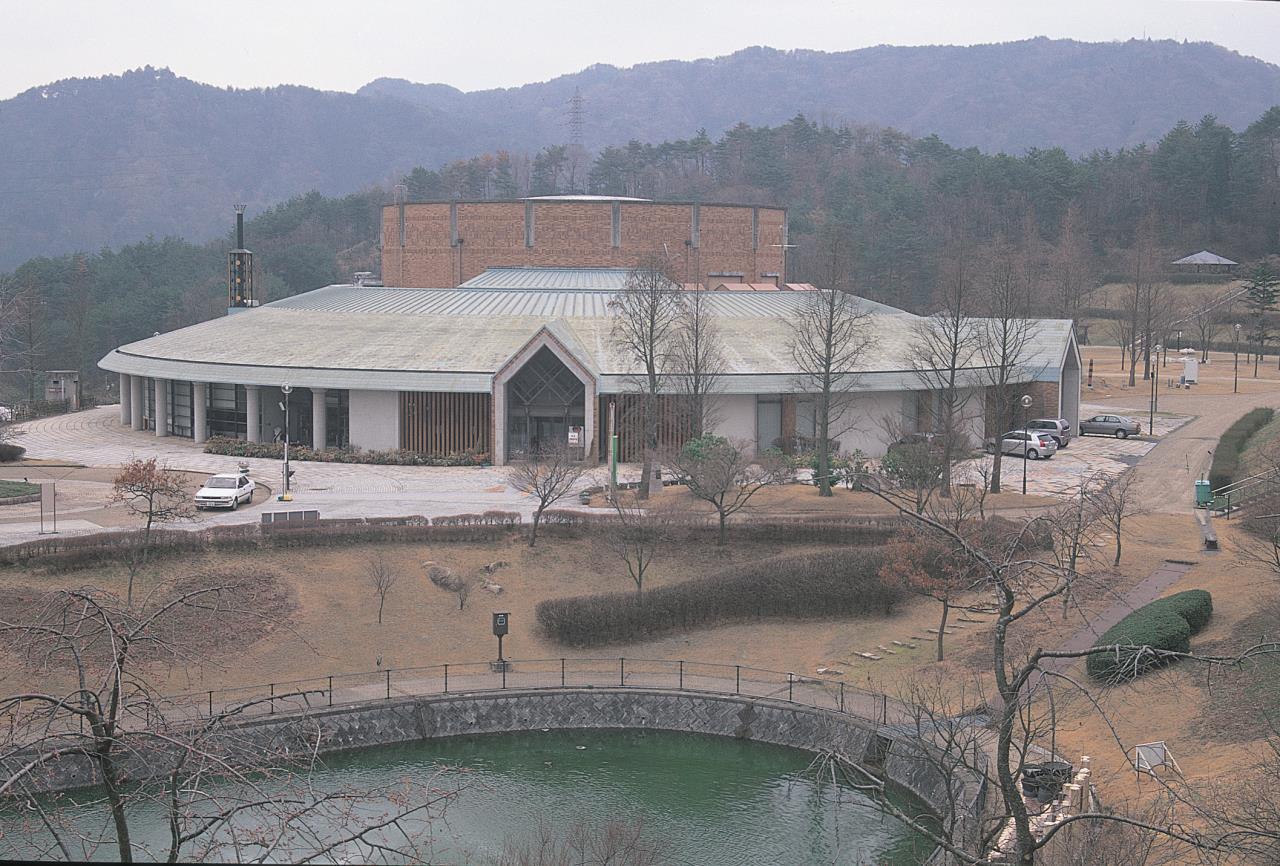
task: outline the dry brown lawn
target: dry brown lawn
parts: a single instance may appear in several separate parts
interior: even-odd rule
[[[1150,398],[1150,383],[1142,380],[1143,364],[1140,356],[1134,388],[1128,387],[1128,360],[1123,371],[1120,366],[1120,349],[1116,346],[1081,346],[1083,364],[1082,379],[1082,401],[1089,403],[1115,402],[1119,404],[1146,405]],[[1201,364],[1198,373],[1199,382],[1188,390],[1168,387],[1170,377],[1176,383],[1182,374],[1182,364],[1175,361],[1177,354],[1172,351],[1167,354],[1167,365],[1160,367],[1160,396],[1176,394],[1205,395],[1224,395],[1233,393],[1234,354],[1230,352],[1210,352],[1210,364]],[[1280,379],[1276,356],[1271,351],[1259,361],[1257,379],[1253,374],[1254,366],[1247,356],[1246,347],[1242,341],[1239,359],[1238,394],[1244,404],[1251,395],[1274,391]],[[1089,362],[1093,362],[1093,388],[1087,386]]]

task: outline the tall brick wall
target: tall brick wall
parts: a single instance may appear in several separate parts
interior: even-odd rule
[[[507,202],[437,202],[404,205],[404,245],[400,236],[400,205],[384,207],[382,225],[382,278],[388,286],[451,287],[474,277],[489,267],[514,266],[577,267],[632,267],[644,254],[666,251],[679,278],[687,282],[708,282],[708,273],[736,273],[749,282],[765,282],[764,273],[783,273],[785,210],[753,206],[620,202],[617,241],[615,245],[613,201]],[[526,215],[532,213],[531,233],[527,230]]]

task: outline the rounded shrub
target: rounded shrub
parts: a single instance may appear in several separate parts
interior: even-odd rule
[[[1186,653],[1190,651],[1190,638],[1204,628],[1212,614],[1212,597],[1206,590],[1190,590],[1157,600],[1134,611],[1104,633],[1094,647],[1114,647],[1108,651],[1094,653],[1087,658],[1087,672],[1092,679],[1105,682],[1119,682],[1128,681],[1174,660],[1162,654],[1168,652]]]

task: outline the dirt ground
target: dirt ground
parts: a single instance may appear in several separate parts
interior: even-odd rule
[[[1232,394],[1234,383],[1243,402],[1251,395],[1263,392],[1273,392],[1280,383],[1280,375],[1275,354],[1270,352],[1260,360],[1256,379],[1252,360],[1242,342],[1239,358],[1238,379],[1235,370],[1235,355],[1230,352],[1210,352],[1210,363],[1200,363],[1197,383],[1188,390],[1176,387],[1184,369],[1175,350],[1162,355],[1159,384],[1160,398],[1168,394],[1215,395]],[[1140,356],[1134,387],[1128,387],[1128,358],[1121,371],[1119,347],[1090,345],[1081,348],[1083,366],[1082,403],[1102,403],[1113,401],[1145,406],[1150,401],[1151,383],[1142,379],[1143,363]],[[1093,365],[1092,387],[1088,382],[1090,361]],[[1169,379],[1175,383],[1170,388]]]

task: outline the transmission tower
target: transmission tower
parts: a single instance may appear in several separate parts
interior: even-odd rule
[[[569,144],[576,148],[583,148],[583,140],[584,100],[579,89],[575,87],[575,92],[568,102],[569,106],[568,115],[569,137]]]

